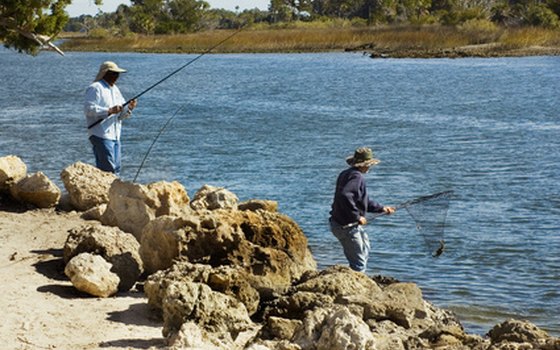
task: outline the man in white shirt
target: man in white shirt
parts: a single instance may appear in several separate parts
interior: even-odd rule
[[[115,84],[120,74],[126,71],[113,62],[108,61],[101,64],[99,71],[93,83],[87,88],[85,98],[84,111],[88,127],[88,131],[89,139],[93,146],[93,150],[96,161],[96,165],[99,169],[120,175],[121,163],[121,145],[120,140],[121,136],[122,120],[130,117],[132,110],[136,107],[137,101],[132,99],[125,108],[123,106],[126,102],[119,89]]]

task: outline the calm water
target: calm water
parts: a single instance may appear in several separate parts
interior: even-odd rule
[[[336,177],[345,167],[344,160],[357,146],[370,145],[383,162],[367,175],[371,195],[383,204],[395,204],[418,196],[451,189],[455,191],[445,231],[446,251],[438,260],[431,257],[415,227],[414,221],[403,211],[368,225],[372,246],[369,273],[389,275],[419,284],[428,300],[456,312],[469,331],[484,334],[493,325],[511,317],[527,319],[559,337],[560,331],[560,57],[542,57],[494,59],[374,60],[360,54],[330,53],[316,54],[208,55],[141,98],[137,111],[124,130],[124,178],[131,181],[151,142],[167,119],[181,109],[157,143],[140,174],[138,181],[179,180],[192,194],[205,183],[229,188],[242,199],[259,198],[278,200],[281,211],[293,217],[303,228],[320,267],[346,262],[336,239],[330,233],[326,224]],[[70,53],[65,58],[46,52],[34,58],[0,49],[0,155],[17,154],[29,165],[29,172],[43,171],[60,185],[59,171],[76,161],[93,162],[82,112],[83,93],[103,60],[112,59],[129,70],[118,83],[126,97],[137,94],[189,60],[193,55]]]

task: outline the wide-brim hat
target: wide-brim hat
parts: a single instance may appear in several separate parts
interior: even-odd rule
[[[380,160],[376,159],[374,154],[371,148],[365,147],[360,147],[355,151],[353,156],[346,157],[346,162],[350,165],[356,167],[370,167],[380,163]]]
[[[102,63],[99,69],[99,71],[94,81],[98,81],[102,79],[108,71],[122,73],[126,72],[126,70],[121,68],[114,62],[110,61],[107,61]]]

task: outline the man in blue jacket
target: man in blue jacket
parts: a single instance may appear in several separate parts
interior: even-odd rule
[[[348,157],[346,161],[351,167],[341,172],[338,176],[330,220],[331,231],[337,237],[341,244],[350,266],[353,270],[365,273],[370,249],[369,238],[363,227],[367,222],[365,212],[393,214],[395,207],[383,206],[369,198],[363,174],[367,173],[371,167],[381,162],[374,158],[373,150],[366,147],[357,148],[353,156]]]
[[[96,165],[99,169],[119,175],[121,168],[121,135],[122,121],[130,116],[136,105],[136,100],[131,100],[125,109],[124,107],[125,101],[116,83],[120,73],[127,72],[112,61],[107,61],[100,65],[99,71],[93,83],[87,88],[85,97],[84,110],[88,127],[88,131],[89,139],[92,144],[96,161]]]

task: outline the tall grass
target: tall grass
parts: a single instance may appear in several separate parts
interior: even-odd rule
[[[485,22],[475,22],[458,27],[430,26],[403,26],[371,27],[352,24],[347,21],[341,23],[325,21],[325,22],[302,23],[288,25],[250,28],[242,31],[218,47],[213,51],[226,53],[237,52],[306,52],[335,51],[351,49],[368,49],[380,48],[386,50],[438,50],[491,43],[504,48],[520,48],[538,46],[560,47],[560,31],[556,30],[532,28],[508,29],[496,27]],[[83,38],[71,38],[62,45],[64,50],[90,51],[180,52],[185,53],[195,53],[204,52],[234,32],[232,31],[218,30],[189,34],[152,36],[134,35],[125,37]]]
[[[516,30],[508,31],[502,35],[501,42],[504,46],[512,48],[519,48],[536,46],[555,47],[560,47],[560,31],[556,30],[531,27],[521,28]]]

